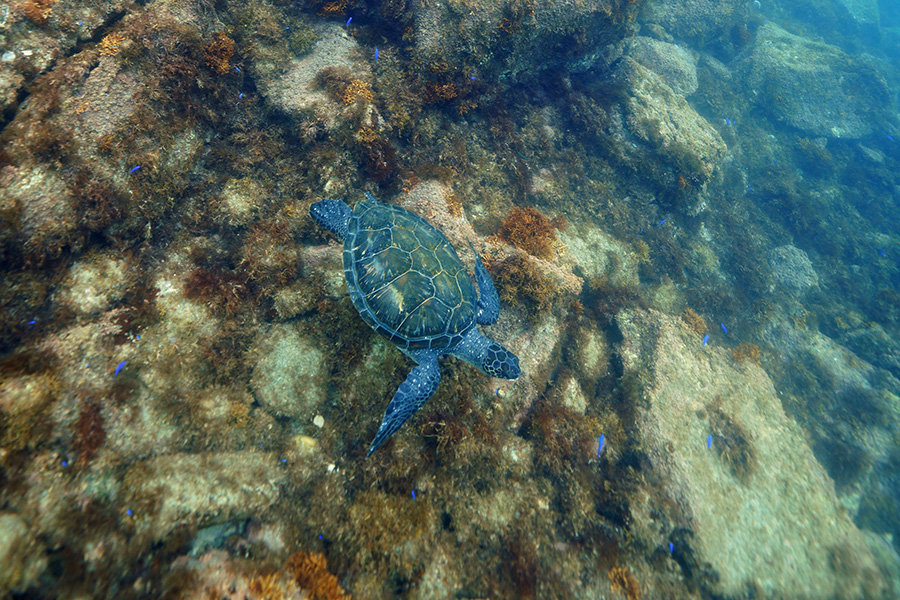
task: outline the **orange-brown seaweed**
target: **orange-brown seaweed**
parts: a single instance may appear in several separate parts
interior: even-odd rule
[[[327,568],[327,560],[324,554],[300,550],[289,557],[286,566],[296,582],[300,587],[310,592],[315,600],[342,600],[350,598],[341,586],[336,576],[330,573]]]
[[[554,256],[554,249],[553,245],[556,240],[556,227],[553,221],[549,219],[533,207],[514,207],[502,222],[499,234],[501,239],[518,247],[536,257],[546,260],[552,260]]]
[[[608,573],[609,580],[613,589],[624,594],[627,600],[640,600],[641,596],[641,591],[637,580],[633,574],[624,567],[615,566],[610,569]]]
[[[229,72],[231,58],[234,54],[234,41],[222,32],[216,32],[206,47],[206,61],[208,66],[218,75],[224,75]]]
[[[690,329],[694,331],[697,335],[703,337],[708,331],[708,326],[702,316],[701,316],[691,308],[686,308],[682,316],[682,320],[687,324]]]
[[[16,7],[19,11],[36,25],[41,26],[45,25],[52,14],[52,5],[56,0],[25,0],[19,3]]]
[[[757,345],[750,343],[744,343],[735,347],[732,352],[734,361],[738,362],[749,361],[755,364],[760,365],[762,355],[761,351]]]

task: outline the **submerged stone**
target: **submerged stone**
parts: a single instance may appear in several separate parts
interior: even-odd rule
[[[812,135],[856,139],[870,134],[883,126],[890,108],[891,96],[885,79],[871,63],[845,53],[840,48],[792,34],[771,23],[767,23],[759,29],[754,47],[742,64],[749,89],[748,96],[756,98],[762,108],[772,113],[775,118]]]
[[[879,566],[863,535],[840,506],[833,483],[815,457],[801,428],[785,414],[771,380],[760,367],[744,362],[739,369],[724,350],[701,347],[677,319],[652,311],[622,311],[617,320],[624,337],[621,353],[626,373],[640,374],[646,383],[636,416],[640,442],[673,508],[668,517],[679,534],[682,559],[712,574],[708,582],[715,594],[737,596],[750,587],[762,588],[767,594],[785,590],[804,598],[859,597],[882,589]],[[651,512],[641,514],[636,505],[637,529],[650,532]],[[662,545],[667,533],[658,539],[644,540],[649,544]]]

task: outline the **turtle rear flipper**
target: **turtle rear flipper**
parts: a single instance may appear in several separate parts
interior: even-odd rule
[[[387,407],[378,431],[370,446],[367,456],[371,454],[379,447],[414,413],[435,393],[441,379],[437,353],[431,352],[424,356],[415,357],[420,362],[409,374],[404,382],[400,385],[391,401]]]

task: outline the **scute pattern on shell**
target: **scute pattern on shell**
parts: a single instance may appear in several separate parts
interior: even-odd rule
[[[402,349],[444,348],[456,345],[474,324],[477,299],[474,286],[455,250],[440,231],[415,214],[391,205],[362,201],[356,204],[350,219],[343,255],[343,263],[352,301],[366,322]]]

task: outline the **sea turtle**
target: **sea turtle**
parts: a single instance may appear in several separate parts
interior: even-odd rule
[[[489,376],[515,380],[520,374],[518,359],[512,352],[481,334],[477,326],[494,324],[500,315],[498,294],[479,256],[475,255],[475,275],[480,294],[480,300],[471,279],[453,247],[441,232],[419,216],[405,209],[380,202],[367,192],[366,199],[358,202],[352,211],[344,202],[324,199],[311,205],[310,214],[317,223],[332,232],[344,243],[343,267],[352,302],[364,320],[417,363],[395,393],[385,412],[379,429],[369,448],[368,455],[375,451],[417,410],[435,393],[440,381],[439,357],[448,354],[469,362]]]

